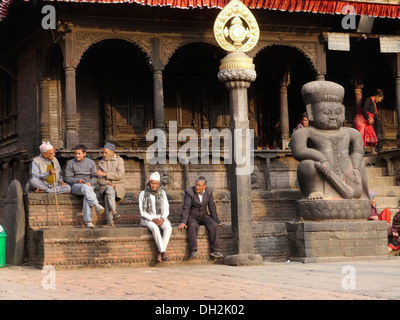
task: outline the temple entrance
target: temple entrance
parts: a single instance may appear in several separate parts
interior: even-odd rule
[[[218,81],[217,76],[219,70],[220,60],[226,55],[221,49],[210,44],[200,43],[191,43],[180,48],[174,53],[164,71],[164,91],[165,117],[168,129],[169,121],[177,121],[178,131],[187,128],[193,128],[199,135],[201,129],[222,128],[228,127],[229,123],[229,105],[228,92],[222,83]]]
[[[368,39],[358,38],[350,38],[350,45],[351,51],[327,51],[327,80],[337,82],[345,88],[345,93],[344,104],[346,108],[346,122],[348,126],[353,126],[354,117],[365,98],[373,95],[377,89],[381,89],[385,94],[385,99],[377,106],[379,110],[381,117],[383,135],[386,140],[384,146],[384,150],[396,146],[397,122],[396,104],[395,99],[396,93],[393,69],[395,65],[396,54],[381,54],[380,49],[379,40],[375,38]]]
[[[131,43],[121,40],[113,39],[101,41],[93,46],[85,53],[77,70],[77,97],[78,129],[79,141],[89,147],[97,148],[103,145],[104,141],[112,141],[118,146],[129,148],[140,148],[145,142],[145,136],[151,124],[153,104],[152,85],[152,73],[144,54],[138,47]]]
[[[315,75],[308,60],[301,52],[294,48],[286,46],[274,45],[264,49],[255,57],[254,62],[257,73],[257,78],[254,84],[254,96],[256,108],[257,129],[255,133],[258,137],[259,142],[257,147],[271,149],[278,148],[282,148],[282,134],[290,134],[299,121],[302,115],[306,110],[301,94],[301,88],[305,83],[315,80]],[[282,107],[282,102],[287,104],[286,112]],[[286,96],[286,102],[281,99]]]

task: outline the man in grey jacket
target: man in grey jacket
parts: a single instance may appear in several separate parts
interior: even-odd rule
[[[116,149],[114,144],[107,142],[102,149],[103,157],[99,162],[95,173],[97,177],[97,182],[99,186],[100,195],[104,195],[106,212],[107,223],[103,227],[113,227],[115,221],[121,217],[117,212],[116,198],[119,202],[125,197],[124,178],[125,173],[124,160],[118,155],[114,153]]]
[[[179,232],[187,228],[189,247],[191,254],[191,258],[197,258],[197,236],[199,225],[204,225],[209,232],[211,255],[216,258],[222,258],[223,256],[219,251],[220,247],[219,232],[219,227],[224,227],[224,225],[219,219],[217,213],[212,189],[207,186],[207,180],[201,175],[196,181],[196,185],[188,189],[185,192],[181,223],[178,227]],[[207,214],[207,207],[209,210],[210,214]]]
[[[105,209],[99,204],[95,193],[94,188],[96,182],[96,178],[95,174],[96,170],[96,165],[93,160],[86,158],[86,147],[81,144],[74,147],[75,158],[71,160],[67,163],[65,175],[65,179],[71,186],[72,194],[83,196],[83,216],[86,228],[94,228],[92,221],[92,207],[95,206],[97,213],[103,213]]]

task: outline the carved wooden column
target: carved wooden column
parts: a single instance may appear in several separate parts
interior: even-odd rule
[[[355,97],[355,112],[357,113],[359,108],[362,104],[362,95],[363,85],[361,84],[356,84],[354,91]]]
[[[49,79],[44,79],[40,81],[39,86],[39,92],[40,114],[40,137],[41,141],[49,141],[50,139],[50,117],[49,94]]]
[[[396,108],[398,125],[397,140],[397,148],[400,148],[400,75],[397,75],[395,80],[396,92]]]
[[[78,141],[77,124],[77,112],[76,89],[76,68],[68,66],[65,69],[65,105],[66,127],[66,139],[65,143],[67,149],[70,149],[77,145]]]
[[[159,128],[165,131],[166,127],[165,118],[164,97],[163,90],[163,73],[164,65],[161,61],[160,52],[161,52],[160,45],[160,38],[154,38],[153,41],[153,91],[154,99],[153,103],[154,113],[154,128]]]
[[[161,69],[158,69],[153,71],[153,75],[154,105],[154,128],[159,128],[163,130],[165,130],[165,124],[166,126],[165,119],[164,101],[163,88],[163,73]]]
[[[280,115],[281,135],[281,139],[282,143],[281,147],[283,150],[288,148],[289,140],[290,136],[289,121],[289,114],[288,105],[287,88],[290,83],[290,71],[286,71],[284,75],[282,80],[280,84],[280,92],[279,99]]]

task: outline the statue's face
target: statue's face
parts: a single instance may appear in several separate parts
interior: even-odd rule
[[[343,123],[345,119],[344,107],[341,103],[337,102],[321,102],[313,104],[312,108],[313,116],[313,120],[312,125],[317,128],[327,130],[331,130],[338,129],[343,126]]]

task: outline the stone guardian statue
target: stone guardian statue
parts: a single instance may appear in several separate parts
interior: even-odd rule
[[[313,81],[304,85],[301,91],[307,110],[310,126],[295,131],[292,137],[292,153],[294,158],[299,161],[297,176],[303,202],[296,204],[298,209],[302,207],[301,211],[308,211],[299,215],[311,218],[327,218],[331,219],[344,218],[348,216],[344,210],[352,210],[351,215],[354,218],[368,217],[368,205],[364,209],[368,196],[368,187],[365,166],[363,161],[364,151],[363,143],[360,133],[354,128],[344,127],[345,113],[345,108],[342,103],[344,95],[344,88],[336,83],[328,81]],[[356,203],[345,202],[340,204],[333,202],[329,203],[330,200],[342,200],[359,199]]]

